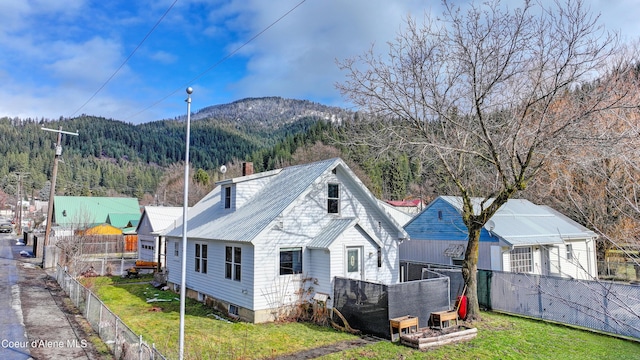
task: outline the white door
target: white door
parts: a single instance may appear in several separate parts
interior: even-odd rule
[[[362,260],[363,248],[361,247],[346,247],[346,263],[345,270],[347,278],[362,280],[363,278],[363,258]]]

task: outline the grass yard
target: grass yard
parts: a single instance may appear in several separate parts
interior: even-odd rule
[[[273,324],[250,324],[216,319],[214,310],[192,299],[187,299],[185,310],[185,359],[253,359],[270,358],[351,339],[357,339],[357,336],[338,332],[332,329],[303,323]],[[144,279],[125,280],[118,277],[98,277],[84,279],[85,286],[89,287],[116,314],[135,332],[142,335],[144,340],[149,343],[154,343],[161,352],[170,359],[178,359],[179,347],[179,295],[169,291],[158,290],[147,283],[141,284]],[[147,299],[173,300],[166,302],[162,301],[147,303]]]
[[[470,342],[450,345],[426,352],[418,351],[396,343],[384,341],[324,356],[324,359],[439,359],[640,359],[640,343],[539,321],[492,313],[483,313],[483,321],[475,324],[478,329],[478,336]],[[196,301],[187,298],[185,322],[185,359],[269,359],[347,340],[356,340],[356,336],[309,324],[298,323],[276,324],[258,324],[236,323],[215,319],[213,310]],[[89,285],[110,309],[149,343],[155,343],[164,355],[171,359],[178,358],[179,334],[179,296],[171,292],[158,290],[147,284],[127,284],[125,279],[100,277],[88,279]],[[167,299],[173,301],[146,303],[149,298]]]

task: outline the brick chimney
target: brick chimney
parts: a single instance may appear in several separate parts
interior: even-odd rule
[[[245,176],[251,175],[254,173],[253,164],[252,162],[243,162],[242,165],[242,175]]]

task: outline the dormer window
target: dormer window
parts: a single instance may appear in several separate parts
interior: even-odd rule
[[[231,207],[231,187],[229,186],[225,187],[224,188],[224,208],[226,209],[230,209]]]
[[[340,193],[339,188],[339,184],[330,183],[328,186],[327,207],[328,213],[333,214],[338,214],[340,206],[339,205],[339,195]]]

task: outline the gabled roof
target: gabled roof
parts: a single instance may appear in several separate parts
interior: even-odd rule
[[[516,246],[554,244],[560,244],[568,240],[595,238],[597,234],[548,206],[534,204],[525,199],[509,199],[494,215],[484,227],[488,231],[510,245]],[[452,206],[460,213],[462,212],[462,197],[442,196],[440,197]],[[480,211],[481,198],[472,198],[476,213]],[[488,206],[492,202],[491,198],[484,206]]]
[[[107,215],[106,223],[118,228],[124,228],[130,225],[134,226],[133,221],[137,225],[141,215],[139,211],[135,213],[111,213]]]
[[[63,227],[74,226],[74,227],[105,223],[110,213],[141,213],[137,198],[99,197],[65,196],[54,196],[54,222]]]
[[[182,223],[180,219],[183,213],[183,207],[173,207],[151,206],[145,206],[141,218],[142,220],[145,216],[150,224],[153,233],[159,233],[169,228],[175,227],[178,223]]]
[[[359,219],[355,218],[340,218],[338,219],[332,219],[324,228],[307,246],[307,248],[314,249],[328,249],[337,238],[348,229],[354,226],[358,226],[377,246],[382,248],[382,244],[374,237],[369,234],[358,225]]]
[[[422,203],[421,199],[412,199],[408,200],[386,200],[385,202],[388,204],[392,206],[399,207],[417,207],[421,205]]]
[[[307,164],[293,166],[263,173],[258,173],[243,177],[225,180],[199,202],[189,210],[187,226],[187,238],[251,242],[294,202],[307,192],[321,175],[338,167],[345,169],[351,176],[355,185],[361,187],[363,191],[368,191],[340,158],[335,158]],[[255,181],[260,188],[245,204],[234,211],[230,211],[220,206],[222,185],[246,181]],[[169,236],[178,237],[182,235],[182,224],[165,234]],[[375,198],[371,195],[371,202],[381,213],[385,212],[378,206]],[[403,229],[394,222],[400,233],[406,235]]]
[[[378,199],[379,206],[380,204],[384,208],[388,215],[392,217],[400,226],[403,226],[413,219],[415,214],[412,215],[398,209],[387,202]]]

